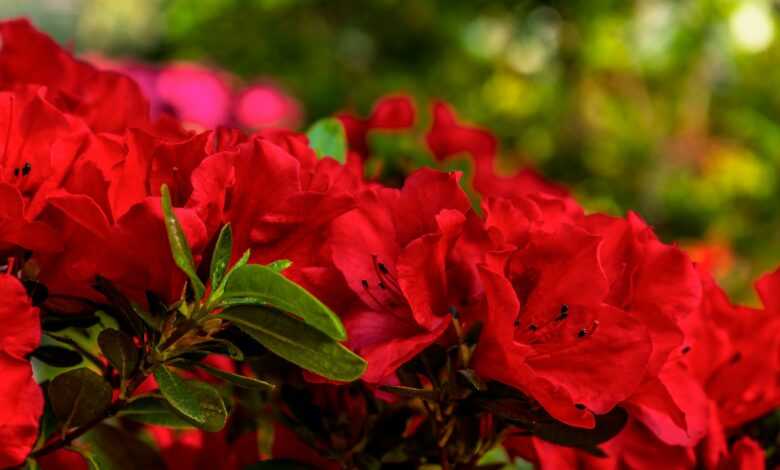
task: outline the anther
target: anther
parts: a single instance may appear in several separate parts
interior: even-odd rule
[[[14,168],[14,176],[19,176],[20,172],[20,169],[18,168]]]
[[[582,338],[586,336],[588,332],[587,331],[585,328],[581,328],[577,334],[578,338]]]
[[[22,167],[21,172],[22,176],[26,176],[30,173],[32,168],[30,163],[29,162],[25,162],[24,166]]]
[[[529,330],[532,332],[534,332],[538,330],[538,327],[535,323],[531,323],[529,326]]]
[[[738,363],[742,358],[742,356],[741,352],[736,352],[732,357],[730,361],[731,361],[732,364]]]
[[[519,318],[518,318],[514,320],[514,327],[517,328],[520,326],[520,322]]]
[[[459,313],[457,309],[453,306],[449,306],[449,311],[453,318],[458,319],[459,317]]]
[[[568,305],[564,303],[561,307],[560,312],[556,320],[564,320],[568,317],[569,309]]]
[[[686,346],[681,349],[682,354],[686,354],[690,352],[691,348],[690,346]]]
[[[586,408],[586,406],[584,404],[578,403],[576,405],[575,403],[575,408],[577,408],[579,410],[585,410]]]
[[[365,280],[361,280],[361,284],[364,289],[368,289],[369,285],[367,280],[363,279]]]
[[[380,271],[384,274],[388,274],[389,272],[387,268],[383,263],[379,262],[378,261],[377,265]]]
[[[385,282],[380,281],[378,284],[379,287],[384,290],[385,289],[387,288],[385,284],[383,283]]]

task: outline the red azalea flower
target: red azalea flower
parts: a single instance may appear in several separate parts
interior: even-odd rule
[[[0,369],[3,373],[3,378],[0,382],[0,394],[3,398],[0,408],[0,468],[22,464],[36,440],[38,432],[38,423],[43,410],[43,396],[39,387],[33,379],[31,365],[26,356],[38,346],[40,339],[40,329],[38,309],[31,306],[30,301],[22,284],[13,276],[2,274],[0,280],[0,322],[4,325],[0,334]]]
[[[707,416],[706,398],[700,385],[679,360],[683,346],[683,333],[679,323],[686,317],[696,312],[702,296],[699,278],[689,258],[679,248],[661,243],[646,224],[636,214],[630,213],[626,219],[595,215],[586,217],[585,224],[591,232],[603,237],[600,259],[610,284],[607,303],[626,311],[634,312],[648,329],[653,347],[642,385],[627,403],[633,414],[641,419],[663,440],[671,444],[690,445],[699,440],[706,430]]]
[[[702,384],[707,395],[716,406],[721,425],[727,430],[737,429],[742,425],[765,414],[780,405],[780,314],[780,310],[774,310],[777,292],[774,288],[780,278],[780,271],[765,276],[758,281],[756,287],[764,302],[766,310],[733,305],[707,272],[701,271],[705,294],[699,314],[686,323],[689,344],[686,359],[693,373]]]
[[[683,342],[678,320],[697,309],[702,290],[692,264],[679,249],[660,243],[643,222],[631,214],[627,220],[602,216],[582,216],[560,199],[545,194],[511,199],[488,199],[485,206],[486,227],[496,249],[501,250],[489,256],[483,274],[490,312],[477,356],[477,370],[485,376],[515,386],[536,398],[553,416],[572,425],[591,426],[593,417],[586,409],[602,414],[619,403],[646,417],[655,431],[664,434],[668,425],[680,430],[686,440],[699,440],[706,426],[706,401],[700,387],[679,364],[665,367],[669,354]],[[619,375],[611,366],[625,359]],[[555,356],[557,350],[562,354],[577,353],[575,357]],[[551,363],[531,359],[538,355]]]
[[[377,130],[399,130],[413,127],[416,119],[416,111],[413,101],[407,96],[401,95],[397,96],[388,96],[383,98],[376,103],[369,117],[364,119],[349,113],[341,113],[337,116],[345,129],[350,149],[358,153],[364,158],[368,157],[368,147],[367,136],[370,131]]]
[[[147,102],[135,82],[126,76],[111,71],[100,71],[88,63],[76,59],[46,35],[38,31],[25,19],[0,22],[0,37],[2,41],[0,52],[0,88],[9,89],[24,84],[33,84],[46,86],[63,94],[60,109],[81,117],[95,132],[122,132],[129,127],[150,127]]]
[[[244,249],[252,248],[252,261],[264,263],[279,259],[291,259],[293,263],[290,274],[309,266],[323,266],[327,259],[327,253],[323,250],[329,222],[354,207],[353,193],[359,186],[357,178],[351,171],[329,158],[318,160],[306,143],[305,137],[291,132],[282,133],[265,131],[262,136],[240,145],[233,155],[235,168],[235,182],[224,218],[232,224],[234,236],[234,256],[240,256]]]
[[[604,303],[609,287],[600,266],[597,255],[600,239],[576,227],[564,226],[559,232],[539,237],[532,237],[524,247],[507,253],[505,264],[496,271],[484,266],[481,271],[488,304],[488,315],[475,358],[474,368],[480,375],[515,387],[534,398],[555,418],[575,426],[592,427],[595,423],[592,413],[605,413],[624,400],[637,388],[644,374],[651,351],[651,345],[646,326],[636,317]]]
[[[473,285],[452,285],[453,249],[470,211],[469,201],[458,184],[458,176],[427,170],[421,170],[408,178],[402,190],[382,189],[367,189],[360,195],[357,208],[333,221],[330,242],[333,262],[357,298],[343,319],[349,335],[348,344],[368,361],[368,369],[362,379],[373,384],[391,377],[397,368],[436,340],[450,324],[450,305],[459,305],[472,294]]]
[[[534,170],[527,168],[522,169],[512,175],[505,176],[497,173],[495,166],[498,153],[498,139],[488,130],[462,124],[458,121],[454,112],[446,103],[439,101],[432,104],[433,123],[426,137],[427,144],[436,159],[440,161],[463,154],[468,155],[473,161],[475,171],[473,179],[474,188],[485,198],[492,197],[505,197],[510,198],[534,195],[545,195],[559,199],[573,216],[580,211],[579,206],[570,196],[569,191],[564,187],[546,180]]]

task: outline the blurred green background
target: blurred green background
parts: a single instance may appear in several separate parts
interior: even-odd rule
[[[349,107],[367,114],[374,100],[389,92],[405,91],[415,96],[424,114],[432,96],[452,102],[463,119],[492,129],[502,141],[502,167],[533,166],[550,178],[568,185],[588,209],[620,214],[632,208],[655,226],[665,241],[676,240],[712,264],[728,291],[742,299],[751,299],[751,280],[780,263],[780,46],[777,35],[780,6],[770,1],[746,0],[563,1],[343,0],[41,0],[0,3],[2,16],[26,16],[75,50],[159,62],[187,59],[222,68],[244,78],[271,77],[301,101],[307,122]]]

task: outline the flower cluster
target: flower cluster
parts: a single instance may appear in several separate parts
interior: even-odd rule
[[[35,459],[42,468],[77,467],[131,457],[153,468],[241,468],[259,461],[291,460],[319,468],[409,468],[436,462],[446,469],[477,468],[486,453],[498,446],[543,468],[697,468],[763,468],[766,435],[748,428],[780,404],[780,270],[757,281],[762,308],[733,305],[707,272],[676,246],[661,242],[639,215],[586,214],[565,189],[526,169],[507,177],[496,172],[498,141],[488,132],[459,122],[446,103],[433,104],[430,128],[418,136],[416,106],[403,95],[382,99],[366,119],[347,113],[317,124],[306,134],[276,128],[249,134],[223,128],[194,133],[170,115],[151,120],[146,98],[132,79],[79,61],[23,20],[0,23],[0,301],[2,380],[0,467],[21,466]],[[29,357],[60,372],[34,381]],[[153,436],[156,446],[129,440],[141,432]],[[78,397],[89,393],[87,409]]]

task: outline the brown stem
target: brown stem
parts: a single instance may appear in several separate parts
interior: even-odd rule
[[[118,400],[108,407],[104,413],[85,424],[69,432],[64,436],[31,453],[28,458],[37,458],[51,453],[69,445],[75,440],[106,419],[111,417],[118,413],[124,406],[126,402],[122,400]]]

